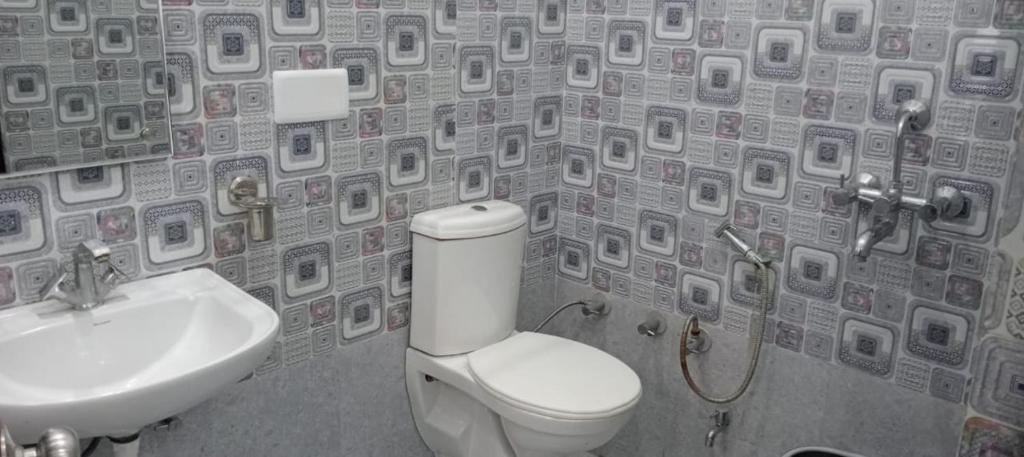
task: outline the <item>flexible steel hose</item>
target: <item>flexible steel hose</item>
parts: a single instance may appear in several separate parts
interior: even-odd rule
[[[609,310],[608,305],[597,297],[591,299],[579,300],[562,305],[551,313],[539,324],[534,328],[533,332],[539,332],[554,318],[565,310],[575,306],[581,306],[584,317],[597,316],[602,316],[607,314]]]
[[[540,332],[551,320],[562,312],[571,307],[576,306],[584,306],[587,304],[582,301],[576,301],[564,304],[552,312],[539,324],[533,329],[533,332]]]
[[[715,397],[705,393],[697,384],[691,375],[687,360],[687,337],[697,324],[697,316],[691,316],[687,321],[680,337],[679,354],[681,371],[686,382],[692,391],[705,401],[717,404],[729,403],[738,399],[746,392],[753,378],[757,368],[763,339],[766,328],[767,314],[771,300],[772,294],[770,279],[771,269],[763,263],[754,262],[757,273],[759,294],[758,307],[753,314],[755,329],[755,333],[751,338],[748,348],[751,357],[748,363],[745,375],[741,384],[734,393],[723,397]]]

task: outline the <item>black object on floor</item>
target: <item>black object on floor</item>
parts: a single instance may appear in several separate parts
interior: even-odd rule
[[[809,451],[802,451],[792,455],[791,457],[843,457],[838,454],[831,453],[831,452],[815,450]]]

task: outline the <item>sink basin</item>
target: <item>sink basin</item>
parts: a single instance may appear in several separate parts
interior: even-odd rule
[[[0,417],[10,428],[16,442],[34,442],[46,428],[59,425],[75,429],[81,437],[132,435],[145,426],[188,410],[250,374],[267,357],[278,334],[279,319],[275,311],[207,269],[196,269],[120,285],[108,298],[107,303],[90,311],[73,311],[65,304],[51,301],[0,311]]]

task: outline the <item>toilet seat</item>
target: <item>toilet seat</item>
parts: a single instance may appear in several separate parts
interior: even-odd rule
[[[516,409],[551,418],[569,420],[590,420],[611,417],[630,411],[639,400],[642,391],[639,378],[628,366],[611,355],[590,346],[567,339],[533,332],[522,332],[467,355],[469,371],[484,393],[496,400]]]

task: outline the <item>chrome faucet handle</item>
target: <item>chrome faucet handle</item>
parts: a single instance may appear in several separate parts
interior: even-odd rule
[[[831,204],[838,207],[847,206],[857,200],[858,196],[856,189],[852,189],[845,187],[841,187],[836,189],[830,193]]]
[[[934,190],[931,202],[937,207],[937,217],[947,221],[959,217],[969,203],[964,195],[960,190],[950,186],[942,186]]]
[[[75,253],[81,255],[87,255],[97,262],[105,262],[110,258],[111,252],[110,247],[97,240],[88,240],[78,244],[75,249]]]
[[[108,268],[101,276],[101,281],[110,289],[117,287],[124,280],[130,279],[129,275],[125,273],[112,263],[108,261],[104,265]]]
[[[845,175],[840,175],[840,187],[830,194],[830,198],[834,206],[845,206],[853,203],[862,198],[862,189],[867,190],[880,191],[882,187],[880,179],[876,176],[870,173],[861,172],[854,175],[852,178]]]
[[[919,207],[916,212],[919,218],[920,218],[927,223],[933,222],[939,218],[941,211],[938,206],[931,202],[927,202]]]
[[[728,410],[720,410],[716,409],[709,418],[714,419],[716,426],[728,425],[730,416]]]
[[[97,285],[101,284],[106,287],[103,294],[116,287],[122,279],[128,279],[129,277],[111,262],[112,258],[112,251],[110,247],[96,240],[89,240],[79,244],[76,250],[78,254],[86,255],[90,257],[89,261],[93,264],[93,268],[99,266],[105,268],[99,275],[99,280]]]
[[[65,300],[67,297],[67,293],[63,289],[63,285],[69,276],[69,272],[63,271],[52,278],[40,289],[39,296],[44,300],[55,298],[61,300]]]
[[[845,174],[840,174],[838,188],[833,191],[829,194],[829,198],[833,206],[841,207],[850,204],[856,196],[855,192],[845,186],[847,177]]]

